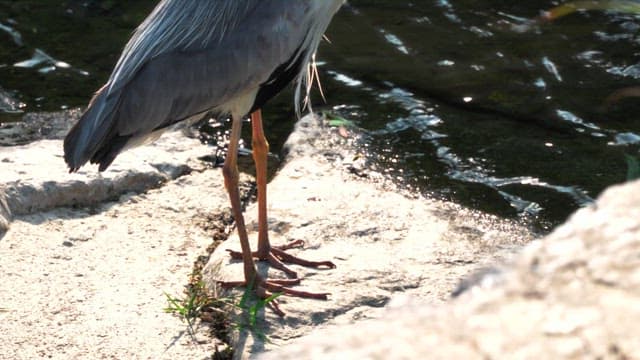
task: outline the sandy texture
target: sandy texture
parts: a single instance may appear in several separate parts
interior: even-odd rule
[[[212,169],[199,159],[214,152],[197,141],[173,132],[151,145],[122,154],[108,171],[100,175],[92,168],[84,168],[79,174],[68,174],[62,160],[61,141],[55,139],[69,122],[68,118],[50,131],[52,139],[0,150],[0,212],[0,358],[15,359],[49,358],[110,359],[194,359],[211,357],[220,342],[200,330],[195,341],[186,333],[186,324],[162,310],[168,305],[164,293],[180,296],[197,259],[212,242],[214,224],[229,221],[228,204],[220,169]],[[306,248],[298,253],[305,258],[335,261],[337,269],[317,271],[295,266],[304,280],[299,288],[333,293],[327,302],[285,297],[278,299],[288,316],[282,320],[269,311],[258,313],[258,329],[272,341],[265,343],[251,331],[235,332],[232,344],[239,358],[279,349],[318,329],[329,329],[380,317],[391,298],[406,293],[431,305],[445,302],[463,275],[508,257],[533,238],[522,226],[474,211],[400,192],[381,176],[356,163],[360,161],[347,142],[334,129],[324,128],[317,119],[307,118],[299,124],[289,140],[287,160],[269,186],[271,239],[275,244],[298,239],[306,240]],[[235,235],[215,252],[205,274],[211,289],[216,280],[241,279],[240,262],[230,260],[224,249],[239,249]],[[252,244],[255,240],[256,211],[253,205],[246,210]],[[283,276],[271,269],[271,276]],[[59,114],[63,121],[70,113]]]
[[[61,141],[42,141],[22,147],[0,149],[0,172],[8,201],[14,213],[10,229],[0,240],[0,344],[0,359],[52,358],[57,359],[137,359],[206,358],[214,352],[216,341],[205,334],[199,334],[200,343],[195,343],[185,332],[187,326],[177,318],[163,311],[167,304],[164,292],[180,297],[196,259],[212,241],[202,225],[227,211],[227,200],[219,170],[208,168],[196,158],[209,154],[210,149],[177,133],[171,133],[153,145],[137,149],[123,155],[112,169],[100,175],[91,167],[78,174],[67,174],[61,156]]]
[[[290,342],[319,328],[330,328],[378,317],[391,298],[402,294],[420,298],[428,304],[438,304],[448,300],[461,278],[473,271],[492,264],[510,255],[532,239],[530,232],[516,224],[450,204],[404,193],[384,181],[382,177],[363,168],[355,176],[351,171],[356,156],[335,129],[325,128],[319,120],[307,117],[298,123],[287,144],[289,152],[285,165],[269,185],[271,239],[274,245],[300,239],[306,240],[306,249],[291,252],[309,260],[332,260],[337,269],[321,270],[292,266],[303,278],[302,284],[295,288],[317,292],[331,292],[330,299],[326,301],[303,299],[283,296],[278,299],[287,316],[281,319],[271,311],[261,312],[259,331],[242,331],[236,334],[237,357],[248,357],[266,351],[287,347]],[[205,278],[213,288],[215,280],[242,280],[242,264],[238,261],[230,261],[225,249],[240,249],[235,234],[213,253],[205,272]],[[252,242],[257,238],[257,206],[249,206],[246,212]],[[283,277],[283,272],[268,268],[263,264],[263,273],[273,277]],[[257,335],[263,331],[270,341],[265,342]]]
[[[266,355],[264,359],[500,359],[640,359],[640,340],[638,336],[640,320],[640,205],[640,182],[608,189],[594,205],[581,210],[551,235],[528,246],[502,275],[490,275],[455,301],[435,307],[421,300],[413,298],[396,301],[380,319],[317,331],[287,347]]]

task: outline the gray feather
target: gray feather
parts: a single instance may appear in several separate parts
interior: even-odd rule
[[[211,110],[243,117],[250,110],[260,86],[269,80],[275,69],[293,59],[302,58],[304,65],[310,61],[332,17],[344,0],[212,0],[208,1],[164,0],[140,26],[126,46],[107,84],[99,91],[80,120],[65,139],[65,158],[72,172],[90,160],[101,164],[103,170],[127,144],[140,143],[145,137],[177,122]],[[302,84],[309,79],[306,65],[298,79],[298,100]]]

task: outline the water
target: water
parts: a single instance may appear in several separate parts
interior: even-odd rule
[[[322,82],[327,101],[325,105],[315,93],[315,109],[330,109],[351,120],[365,133],[365,149],[376,166],[402,183],[419,191],[504,216],[529,218],[544,231],[563,221],[572,211],[591,202],[606,186],[625,181],[627,172],[626,154],[639,156],[640,124],[636,115],[638,90],[634,88],[640,76],[638,31],[640,18],[611,12],[580,12],[525,32],[517,31],[531,18],[556,4],[553,0],[505,3],[500,1],[436,1],[352,0],[334,21],[320,52]],[[51,110],[85,105],[90,94],[105,81],[132,29],[156,2],[78,1],[20,1],[0,1],[0,105],[2,97],[13,99],[14,110],[30,111]],[[278,150],[294,123],[291,92],[278,96],[264,111],[272,149]],[[20,117],[3,114],[0,121],[13,121]],[[606,98],[618,100],[607,105]]]

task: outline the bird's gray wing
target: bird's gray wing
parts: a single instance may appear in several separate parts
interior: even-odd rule
[[[246,18],[248,13],[259,4],[260,0],[231,1],[225,0],[193,1],[189,0],[162,0],[136,30],[124,49],[108,81],[107,94],[115,94],[131,80],[144,64],[163,54],[180,51],[203,49],[220,42],[228,33],[236,31],[241,19]]]
[[[90,159],[96,159],[96,154],[104,153],[107,146],[122,148],[127,141],[118,137],[119,144],[112,144],[114,136],[117,136],[117,114],[123,98],[123,92],[141,69],[154,59],[164,54],[206,48],[219,42],[229,33],[233,33],[238,25],[237,19],[246,17],[246,13],[258,4],[260,0],[235,1],[215,0],[201,1],[181,0],[163,0],[137,29],[127,44],[107,83],[95,95],[78,123],[71,129],[64,142],[65,160],[72,172],[76,170]]]
[[[95,97],[85,115],[65,140],[65,158],[73,171],[90,159],[101,164],[101,169],[105,169],[130,140],[142,138],[158,129],[211,109],[223,112],[236,112],[249,111],[261,86],[277,80],[271,77],[276,69],[307,62],[332,16],[341,1],[283,0],[219,1],[182,1],[183,6],[190,7],[193,3],[222,4],[220,10],[226,14],[224,19],[213,16],[201,18],[198,25],[200,32],[193,30],[190,24],[195,20],[186,18],[177,24],[168,11],[154,11],[155,21],[146,20],[128,45],[109,82]],[[164,21],[171,23],[171,36],[149,30],[155,23]],[[187,33],[198,33],[197,39],[189,41],[176,35],[175,26],[188,28]],[[181,46],[151,44],[143,47],[143,42],[184,42]],[[319,16],[318,11],[327,12],[329,2],[335,8],[332,13]],[[215,33],[212,39],[206,39],[201,33]],[[174,6],[180,0],[162,2]],[[210,26],[216,28],[217,32],[211,32]]]
[[[279,77],[286,74],[286,84],[297,76],[315,51],[325,29],[341,1],[295,0],[261,0],[245,2],[254,4],[236,12],[237,19],[224,22],[224,36],[206,44],[194,43],[183,49],[176,49],[160,54],[145,62],[122,90],[122,97],[117,116],[118,133],[122,135],[142,134],[171,124],[196,114],[212,109],[224,112],[236,111],[241,116],[251,109],[256,95],[261,89],[275,83],[279,84],[283,82]]]

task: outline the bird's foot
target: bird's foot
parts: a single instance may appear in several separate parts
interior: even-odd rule
[[[287,253],[287,250],[295,248],[301,248],[305,245],[303,240],[296,240],[281,246],[272,246],[269,251],[262,252],[258,251],[252,253],[252,256],[262,261],[268,261],[270,265],[277,269],[282,271],[288,276],[292,278],[297,278],[297,273],[289,268],[284,263],[294,264],[314,268],[325,268],[332,269],[337,267],[330,261],[311,261],[300,258]],[[243,253],[227,249],[232,258],[242,260],[242,254]]]
[[[256,294],[259,298],[264,300],[269,298],[275,293],[304,298],[327,300],[330,293],[317,293],[295,290],[288,287],[288,286],[297,285],[300,283],[300,279],[263,279],[259,276],[256,281],[249,282],[243,281],[218,282],[218,284],[224,288],[241,287],[253,287]],[[278,301],[274,299],[265,304],[269,307],[279,316],[284,317],[285,313],[280,309]]]

